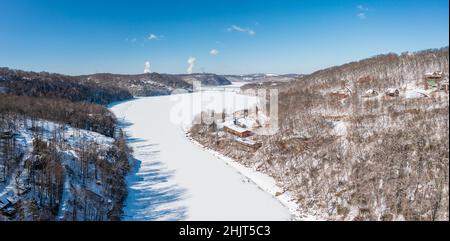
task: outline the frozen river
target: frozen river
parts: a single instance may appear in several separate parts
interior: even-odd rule
[[[203,109],[215,109],[220,112],[225,106],[228,110],[241,109],[255,101],[250,97],[219,89],[202,93],[186,94],[170,96],[140,98],[114,105],[110,108],[121,122],[122,126],[129,138],[129,145],[133,148],[136,164],[127,178],[129,189],[129,194],[124,207],[124,220],[286,220],[290,218],[289,210],[270,194],[264,191],[225,162],[197,145],[193,144],[185,135],[184,129],[192,119],[192,115]],[[206,104],[199,106],[197,101],[201,94]]]

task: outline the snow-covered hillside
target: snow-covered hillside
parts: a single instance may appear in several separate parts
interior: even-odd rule
[[[219,125],[202,124],[192,127],[192,137],[204,145],[238,161],[245,166],[253,167],[275,178],[285,191],[290,192],[304,212],[328,220],[448,220],[449,165],[448,110],[449,101],[448,82],[449,56],[447,48],[428,50],[413,53],[380,55],[375,57],[322,70],[287,84],[249,86],[255,88],[277,88],[279,92],[279,131],[271,136],[254,135],[250,139],[259,146],[251,150],[235,143],[234,133],[223,135]]]
[[[126,193],[119,194],[120,183],[115,182],[121,179],[113,169],[117,162],[117,145],[116,140],[94,132],[78,129],[48,121],[24,119],[23,121],[17,121],[11,142],[4,137],[0,144],[1,148],[13,150],[2,154],[12,153],[10,157],[4,156],[3,159],[12,158],[16,161],[3,162],[0,166],[1,174],[5,178],[0,184],[0,197],[3,201],[0,214],[0,218],[11,220],[107,220],[120,215],[121,201],[119,197]]]

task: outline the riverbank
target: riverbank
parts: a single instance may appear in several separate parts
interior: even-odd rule
[[[189,132],[186,132],[186,137],[193,143],[219,159],[223,161],[228,165],[235,169],[242,175],[246,177],[248,182],[251,182],[258,186],[260,189],[270,194],[289,210],[291,216],[289,220],[296,221],[316,221],[320,220],[315,216],[309,215],[303,213],[298,203],[297,203],[289,192],[284,192],[282,188],[277,185],[276,181],[271,177],[266,174],[257,171],[252,168],[247,167],[241,164],[235,160],[219,152],[207,147],[203,145],[197,141],[191,136]]]

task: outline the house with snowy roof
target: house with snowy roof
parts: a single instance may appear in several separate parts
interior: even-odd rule
[[[431,89],[438,88],[439,91],[441,84],[441,83],[444,78],[444,76],[443,72],[439,71],[437,71],[435,72],[425,73],[424,80],[424,87],[427,91],[427,89]]]
[[[15,198],[13,194],[9,192],[8,192],[0,195],[0,211],[4,211],[9,208],[13,206],[18,202],[17,198]]]
[[[249,137],[253,135],[253,132],[248,129],[238,126],[233,123],[224,123],[223,128],[224,131],[231,134],[242,138]]]

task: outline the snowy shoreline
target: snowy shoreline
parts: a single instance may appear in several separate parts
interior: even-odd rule
[[[264,173],[260,172],[248,167],[246,167],[235,160],[231,158],[226,156],[219,152],[209,148],[203,145],[191,137],[190,133],[184,129],[187,139],[193,143],[227,164],[236,170],[242,175],[247,178],[248,181],[253,183],[259,188],[265,192],[269,194],[278,201],[285,207],[289,210],[291,216],[290,221],[320,221],[317,217],[310,215],[306,215],[300,211],[300,207],[298,203],[296,203],[289,192],[283,192],[283,189],[277,185],[275,180],[271,177]]]

